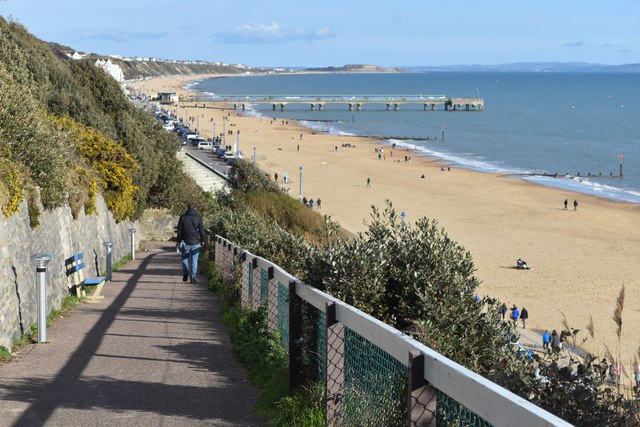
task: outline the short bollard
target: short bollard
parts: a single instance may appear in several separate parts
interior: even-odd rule
[[[132,260],[135,260],[136,258],[136,251],[135,234],[137,230],[136,228],[130,228],[129,230],[131,234],[131,248]]]
[[[105,240],[104,245],[106,249],[106,265],[107,271],[106,276],[106,280],[110,282],[112,277],[112,248],[115,242],[111,241],[106,241]]]
[[[46,266],[52,258],[51,252],[41,252],[33,255],[32,259],[36,262],[37,290],[38,299],[37,312],[38,343],[42,343],[46,342],[46,323],[47,318],[46,301]]]

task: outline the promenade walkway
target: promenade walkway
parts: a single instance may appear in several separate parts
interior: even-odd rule
[[[112,281],[103,288],[104,300],[98,304],[85,304],[78,307],[67,317],[58,320],[47,331],[48,343],[27,346],[14,362],[0,364],[0,426],[232,426],[262,425],[267,421],[253,411],[259,391],[248,383],[247,376],[233,352],[225,328],[220,319],[220,310],[215,296],[202,284],[183,283],[178,257],[173,246],[167,243],[150,243],[144,252],[137,254],[137,258],[113,274]]]

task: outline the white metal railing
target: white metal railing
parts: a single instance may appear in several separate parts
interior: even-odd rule
[[[231,277],[233,265],[240,265],[245,276],[245,266],[252,263],[253,273],[257,270],[269,271],[269,285],[294,284],[288,289],[293,289],[296,296],[328,317],[328,307],[335,309],[335,322],[339,322],[388,354],[412,371],[418,368],[422,373],[422,380],[443,393],[494,426],[569,426],[572,425],[440,354],[396,329],[349,305],[317,289],[303,283],[276,265],[263,258],[253,255],[220,236],[216,236],[215,249],[216,263],[227,279]],[[246,300],[249,308],[257,308],[255,296]],[[421,367],[411,366],[411,360],[423,361]],[[254,274],[253,289],[255,295],[256,289],[255,276],[260,277]],[[289,299],[295,297],[289,293]]]

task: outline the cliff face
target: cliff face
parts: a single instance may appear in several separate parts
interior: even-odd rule
[[[126,80],[137,79],[151,77],[173,75],[208,74],[241,74],[247,72],[247,69],[230,66],[217,65],[212,63],[208,64],[182,63],[147,61],[128,61],[110,58],[112,62],[121,66]],[[261,70],[251,70],[255,72]]]

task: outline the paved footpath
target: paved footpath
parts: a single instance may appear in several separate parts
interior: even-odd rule
[[[58,320],[47,331],[47,343],[27,346],[14,362],[0,364],[0,426],[247,426],[264,425],[266,420],[254,412],[258,390],[248,383],[247,376],[231,347],[216,298],[203,284],[184,283],[175,247],[165,243],[149,243],[145,252],[113,274],[112,281],[103,288],[104,299],[99,304],[82,304],[66,317]]]

